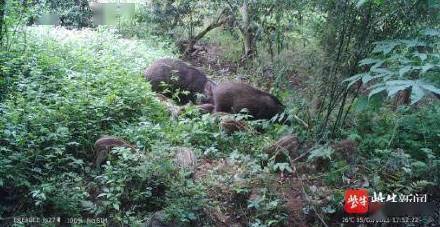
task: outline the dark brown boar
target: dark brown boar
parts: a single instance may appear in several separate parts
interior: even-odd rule
[[[274,96],[270,94],[243,83],[226,82],[226,83],[217,86],[214,90],[213,95],[213,99],[215,107],[214,111],[216,112],[239,113],[242,109],[247,109],[249,114],[256,119],[270,119],[277,114],[284,110],[283,104]]]
[[[248,128],[245,122],[244,121],[240,121],[229,119],[223,119],[221,122],[221,127],[226,134],[229,135],[233,134],[234,132],[243,131],[247,130]]]
[[[103,136],[95,142],[95,164],[94,162],[95,167],[99,167],[102,163],[106,161],[109,153],[114,147],[120,147],[129,148],[134,150],[135,148],[124,140],[115,137],[109,136]]]
[[[300,155],[299,152],[299,148],[300,144],[298,139],[297,136],[293,135],[286,135],[281,138],[275,143],[268,147],[264,149],[265,153],[269,154],[270,159],[271,158],[275,155],[275,162],[288,162],[289,158],[296,158]]]
[[[168,97],[173,98],[180,104],[184,104],[190,102],[197,102],[197,94],[202,94],[205,96],[197,103],[210,103],[212,99],[212,88],[215,87],[215,83],[207,78],[204,73],[180,60],[176,59],[164,58],[166,59],[160,59],[156,61],[148,68],[146,70],[144,74],[145,78],[151,83],[153,91],[162,93]],[[180,93],[177,96],[173,97],[176,92]]]
[[[200,112],[203,113],[212,113],[214,109],[214,105],[209,103],[205,103],[207,104],[202,104],[197,106],[198,109],[199,107]]]
[[[213,91],[217,85],[214,81],[208,79],[204,86],[204,88],[203,92],[204,98],[203,98],[201,103],[208,103],[213,104]]]

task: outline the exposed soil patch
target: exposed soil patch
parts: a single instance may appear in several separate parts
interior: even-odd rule
[[[217,201],[215,206],[210,206],[205,209],[205,214],[214,222],[216,226],[243,226],[247,224],[243,213],[246,208],[246,201],[254,196],[258,196],[258,188],[261,186],[253,185],[250,194],[242,198],[236,194],[227,186],[223,184],[217,184],[215,185],[211,185],[207,192],[212,201]],[[278,192],[281,198],[285,201],[284,206],[286,207],[288,214],[288,226],[308,226],[307,221],[302,209],[305,204],[303,196],[301,183],[295,175],[290,175],[288,176],[280,176],[269,190]],[[205,159],[200,161],[198,166],[194,174],[194,180],[199,181],[203,181],[209,179],[210,175],[214,174],[218,176],[233,176],[241,167],[238,165],[232,164],[225,160],[211,160]],[[236,206],[242,207],[241,209]],[[243,203],[242,205],[237,205]]]
[[[283,189],[282,187],[281,192],[283,197],[286,201],[286,206],[288,210],[288,220],[289,226],[307,226],[304,215],[302,209],[304,205],[303,197],[302,192],[301,185],[296,177],[292,176],[285,181]]]
[[[234,194],[226,184],[222,183],[217,184],[213,185],[207,189],[207,193],[210,198],[210,200],[215,201],[214,204],[209,205],[204,208],[204,213],[208,216],[215,226],[243,226],[241,215],[239,210],[236,210],[236,203],[235,199]],[[233,176],[233,173],[236,166],[229,164],[225,159],[217,160],[211,160],[205,159],[200,161],[200,163],[196,170],[194,174],[194,181],[203,181],[210,178],[210,174],[221,175],[228,175]]]
[[[200,43],[194,46],[195,51],[189,56],[184,56],[183,59],[184,60],[191,63],[192,65],[203,68],[205,72],[212,78],[213,77],[217,80],[223,80],[226,78],[234,76],[237,72],[238,64],[224,59],[224,53],[222,49],[219,45],[211,43]]]

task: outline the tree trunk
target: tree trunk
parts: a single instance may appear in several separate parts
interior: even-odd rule
[[[218,27],[219,27],[228,22],[229,18],[225,15],[226,10],[223,10],[215,21],[214,21],[203,30],[200,32],[194,37],[190,37],[190,39],[186,48],[185,47],[184,55],[188,55],[193,51],[194,47],[194,45],[210,31]]]
[[[244,0],[243,3],[241,10],[242,12],[242,17],[243,25],[241,31],[243,36],[244,46],[244,54],[243,59],[246,59],[252,57],[255,53],[255,47],[253,38],[253,34],[250,27],[249,13],[248,0]]]
[[[4,22],[5,8],[6,0],[0,0],[0,46],[4,45],[3,44],[3,40],[4,32],[3,33],[4,27]]]

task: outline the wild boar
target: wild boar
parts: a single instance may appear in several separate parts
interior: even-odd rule
[[[215,83],[207,78],[206,75],[194,67],[178,59],[164,58],[166,59],[160,59],[154,62],[150,67],[145,70],[144,75],[146,79],[151,83],[153,91],[164,94],[166,96],[173,99],[180,104],[185,104],[191,101],[195,103],[197,102],[197,94],[202,94],[205,96],[197,103],[210,103],[212,99],[212,90],[215,86]]]
[[[214,111],[217,112],[238,113],[244,109],[247,109],[249,114],[256,119],[270,119],[277,114],[283,111],[285,107],[276,97],[270,94],[243,83],[228,82],[219,85],[213,90]]]
[[[299,148],[300,144],[298,139],[297,136],[293,135],[286,135],[281,138],[276,142],[270,146],[264,149],[265,153],[267,153],[271,159],[274,155],[275,161],[276,162],[288,162],[288,157],[292,158],[292,159],[296,158],[300,155],[299,152]]]
[[[230,135],[234,133],[235,132],[248,130],[248,126],[247,125],[244,121],[240,121],[231,119],[223,119],[221,122],[221,127],[224,132],[228,135]]]
[[[133,150],[136,148],[125,141],[121,139],[115,137],[109,136],[102,136],[102,137],[98,139],[95,143],[95,161],[94,165],[95,167],[99,167],[102,163],[106,161],[110,151],[115,147],[120,147],[129,148]]]
[[[198,109],[199,107],[200,112],[203,113],[212,113],[214,109],[214,105],[209,103],[205,103],[207,104],[202,104],[197,106]]]

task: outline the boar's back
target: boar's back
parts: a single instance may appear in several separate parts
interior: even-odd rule
[[[180,92],[187,91],[190,93],[188,94],[179,94],[179,103],[185,103],[196,100],[196,94],[199,93],[203,94],[205,89],[205,85],[209,79],[205,76],[202,72],[180,60],[174,59],[169,59],[167,58],[158,60],[151,65],[145,72],[145,78],[150,81],[153,91],[159,92],[163,92],[164,88],[161,84],[165,83],[169,85],[168,88],[172,93],[163,93],[169,97],[170,97],[180,88]]]
[[[214,90],[214,95],[215,112],[239,113],[241,110],[246,109],[248,110],[250,115],[257,119],[270,119],[278,113],[283,111],[284,107],[280,101],[274,96],[270,94],[263,91],[257,89],[249,85],[241,83],[228,82],[217,86]]]

